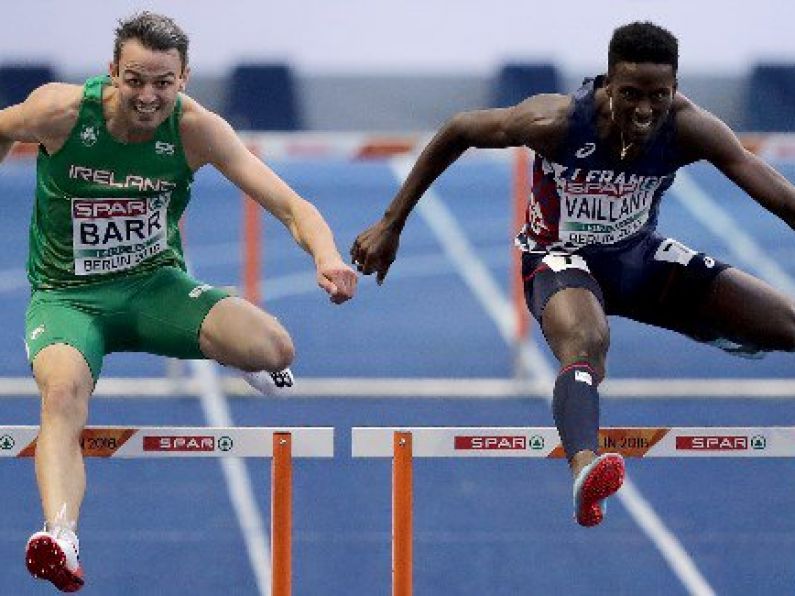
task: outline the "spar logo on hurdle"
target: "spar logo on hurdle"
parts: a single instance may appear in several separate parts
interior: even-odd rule
[[[528,450],[526,449],[538,450],[543,449],[545,444],[543,436],[535,435],[528,437],[524,435],[515,435],[511,436],[499,435],[464,435],[464,436],[454,436],[454,450]]]
[[[216,447],[216,441],[214,436],[202,435],[165,435],[161,436],[143,436],[143,450],[147,452],[155,452],[159,451],[172,452],[202,452],[215,451]],[[232,447],[226,442],[227,448],[225,451]]]
[[[676,436],[676,450],[731,451],[748,450],[752,443],[759,446],[759,437],[755,437],[751,441],[747,435],[697,435],[693,436]],[[755,450],[761,447],[754,446]]]

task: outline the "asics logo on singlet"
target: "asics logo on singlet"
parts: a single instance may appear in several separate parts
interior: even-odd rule
[[[35,341],[38,336],[39,336],[46,331],[46,328],[44,324],[38,326],[34,329],[32,331],[30,334],[30,341]]]
[[[575,152],[575,156],[578,158],[584,158],[589,156],[595,151],[596,147],[595,143],[589,142]]]
[[[175,147],[174,144],[164,142],[160,141],[155,141],[155,150],[156,154],[161,155],[174,155],[175,151]]]

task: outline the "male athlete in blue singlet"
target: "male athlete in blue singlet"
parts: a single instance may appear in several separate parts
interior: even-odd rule
[[[654,232],[660,201],[679,167],[701,160],[709,161],[765,208],[795,228],[795,186],[746,149],[724,123],[677,92],[678,42],[668,31],[650,23],[634,23],[616,29],[609,46],[607,75],[588,81],[573,95],[534,95],[514,107],[456,114],[429,142],[381,220],[356,238],[351,250],[352,260],[364,274],[376,273],[380,285],[397,253],[400,235],[409,214],[431,183],[469,147],[492,148],[527,146],[536,152],[526,223],[516,242],[523,251],[523,274],[526,300],[561,368],[553,393],[553,415],[573,474],[575,518],[583,526],[594,526],[603,520],[602,501],[620,488],[624,474],[624,462],[618,454],[598,454],[599,408],[597,386],[604,376],[609,337],[607,314],[619,315],[685,334],[735,352],[795,351],[795,306],[789,298],[760,280]]]

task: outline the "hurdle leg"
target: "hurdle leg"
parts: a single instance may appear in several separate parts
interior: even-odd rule
[[[412,503],[413,499],[412,464],[412,436],[410,432],[395,431],[393,438],[393,541],[392,549],[393,559],[393,596],[412,596]]]
[[[261,299],[260,287],[261,271],[261,208],[252,198],[243,195],[243,235],[242,252],[243,268],[242,275],[243,297],[254,304],[259,306]]]
[[[273,596],[291,596],[291,564],[292,484],[291,433],[273,433],[272,485],[272,500],[271,539],[273,584],[272,589]]]
[[[525,301],[522,273],[521,252],[510,242],[510,249],[511,268],[510,279],[511,295],[516,322],[513,348],[514,352],[514,378],[520,380],[528,380],[529,372],[521,357],[522,351],[520,346],[527,341],[529,333],[530,317]],[[511,228],[508,234],[512,238],[525,223],[528,200],[531,189],[529,176],[530,168],[530,153],[526,147],[515,148],[513,160],[512,199],[512,209]]]

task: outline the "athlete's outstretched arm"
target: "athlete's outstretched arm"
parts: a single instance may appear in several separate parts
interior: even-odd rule
[[[436,179],[469,148],[505,148],[525,145],[536,150],[547,151],[556,144],[565,121],[561,116],[565,114],[571,101],[569,97],[558,95],[537,95],[513,107],[457,113],[438,131],[421,153],[405,181],[388,207],[382,219],[357,236],[350,251],[352,261],[364,275],[376,273],[377,284],[381,284],[397,254],[400,234],[410,213],[425,192]]]
[[[313,257],[316,266],[318,283],[329,295],[333,303],[339,304],[354,296],[357,280],[356,273],[344,263],[337,249],[331,230],[317,209],[301,197],[259,159],[248,150],[228,123],[221,117],[188,100],[181,128],[183,142],[189,163],[194,170],[207,163],[212,164],[229,180],[283,223],[291,233],[297,243]]]
[[[782,175],[760,158],[744,148],[737,137],[726,124],[708,112],[691,104],[677,115],[677,126],[680,144],[686,155],[693,153],[690,159],[705,159],[709,161],[766,209],[779,217],[795,230],[795,187]]]

